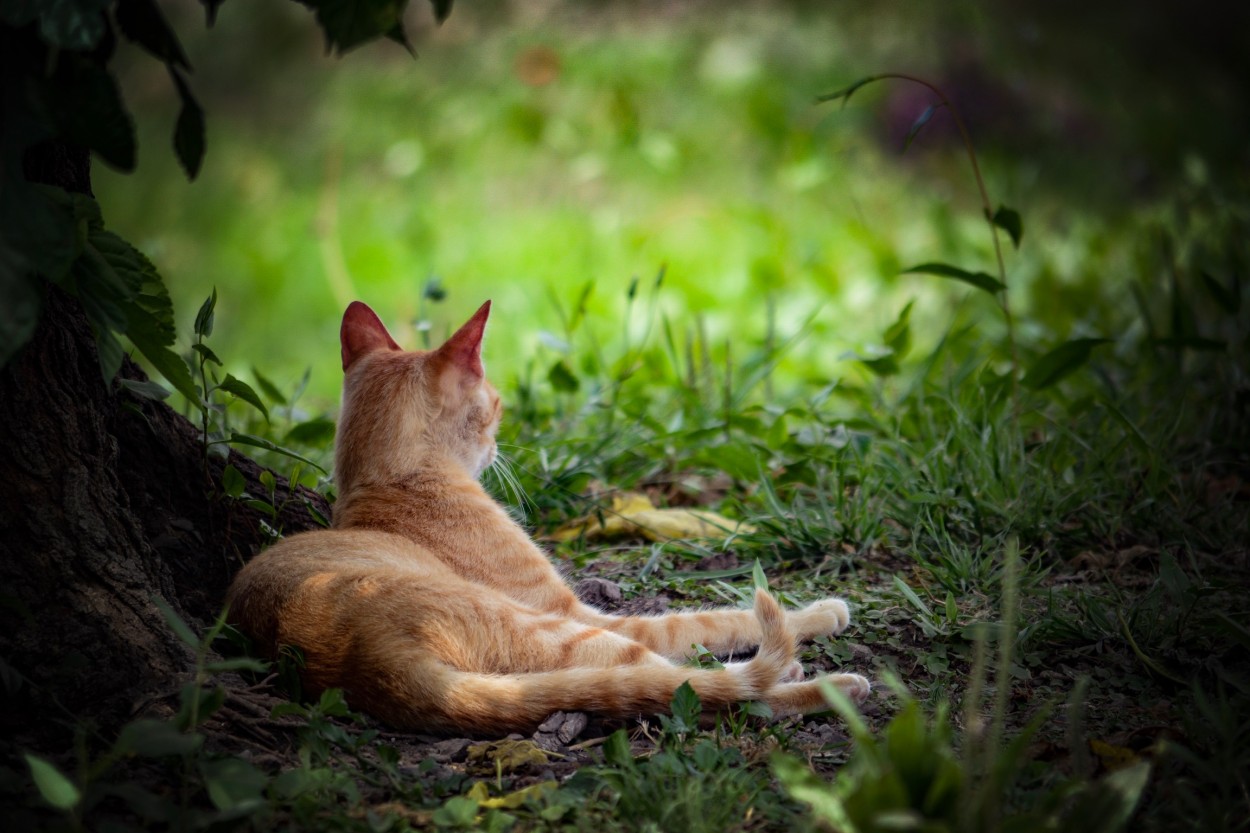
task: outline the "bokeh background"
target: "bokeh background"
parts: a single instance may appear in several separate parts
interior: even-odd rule
[[[1025,353],[1080,335],[1119,336],[1142,323],[1130,309],[1168,291],[1165,249],[1227,275],[1239,253],[1203,243],[1246,225],[1250,10],[1243,4],[1101,3],[947,0],[941,3],[796,2],[609,2],[460,0],[440,27],[424,3],[412,3],[407,25],[417,58],[392,42],[366,46],[340,58],[328,56],[310,13],[287,0],[230,1],[207,31],[199,2],[166,5],[194,66],[192,84],[208,116],[208,153],[198,181],[187,183],[169,147],[178,100],[163,67],[139,53],[120,55],[121,84],[139,124],[139,173],[122,177],[97,164],[94,184],[109,224],[150,256],[169,283],[186,341],[197,306],[215,287],[220,295],[212,344],[231,372],[245,378],[257,368],[284,390],[296,386],[307,368],[312,409],[332,409],[338,395],[338,316],[352,298],[370,302],[408,347],[439,339],[489,297],[495,302],[487,364],[504,393],[520,379],[535,390],[570,388],[568,377],[593,376],[597,352],[580,344],[699,335],[699,341],[740,356],[761,345],[790,343],[771,380],[776,386],[822,384],[858,372],[908,300],[918,340],[934,340],[965,322],[992,334],[1002,321],[989,295],[902,269],[937,259],[993,273],[992,247],[967,157],[949,114],[939,111],[904,151],[909,128],[934,98],[919,86],[891,80],[863,88],[846,104],[816,104],[817,97],[877,72],[910,72],[943,87],[968,122],[992,201],[1020,211],[1026,229],[1020,249],[1007,251],[1007,271]]]

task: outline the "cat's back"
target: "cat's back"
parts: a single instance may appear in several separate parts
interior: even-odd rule
[[[322,530],[302,533],[285,538],[251,560],[234,579],[227,596],[230,621],[254,639],[259,650],[272,656],[282,644],[310,645],[349,640],[367,615],[371,601],[400,591],[425,595],[456,577],[425,549],[400,535],[374,530]]]

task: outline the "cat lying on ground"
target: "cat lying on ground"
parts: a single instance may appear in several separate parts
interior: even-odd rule
[[[676,688],[688,680],[708,712],[740,701],[761,700],[778,716],[827,708],[817,680],[805,681],[795,657],[795,640],[842,632],[850,621],[846,603],[831,598],[785,614],[768,592],[757,590],[753,610],[713,609],[644,617],[610,616],[581,603],[539,547],[483,489],[477,478],[497,457],[495,438],[502,411],[499,395],[485,378],[481,349],[489,301],[437,351],[402,351],[370,308],[357,301],[347,308],[341,328],[344,398],[336,445],[335,471],[339,495],[331,529],[288,536],[248,563],[234,580],[228,598],[231,619],[272,658],[283,645],[299,646],[307,663],[302,674],[307,692],[341,687],[349,704],[395,726],[432,731],[495,734],[532,729],[555,711],[582,711],[617,717],[666,711]],[[696,643],[720,654],[760,647],[754,658],[712,670],[679,665]],[[868,695],[868,680],[856,674],[836,674],[826,678],[855,701]]]

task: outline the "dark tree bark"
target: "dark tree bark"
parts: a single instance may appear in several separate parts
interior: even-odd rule
[[[165,404],[134,397],[116,383],[102,380],[91,328],[77,300],[49,284],[42,319],[34,338],[0,373],[0,658],[5,664],[1,693],[8,701],[0,717],[0,730],[8,737],[86,716],[104,725],[127,718],[151,693],[176,689],[191,661],[191,652],[174,638],[151,598],[160,595],[194,625],[204,625],[219,612],[231,576],[266,540],[259,513],[236,501],[216,496],[224,461],[210,456],[207,475],[198,430]],[[25,167],[28,178],[90,193],[86,153],[62,145],[33,149]],[[322,497],[302,488],[274,524],[286,534],[316,525],[304,501],[330,516]],[[258,465],[233,451],[229,461],[244,474],[252,494],[261,494]],[[143,380],[143,371],[127,360],[120,376]],[[289,487],[278,477],[280,495]]]

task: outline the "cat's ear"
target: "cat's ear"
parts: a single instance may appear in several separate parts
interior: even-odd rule
[[[479,382],[485,375],[484,368],[481,358],[481,347],[485,328],[492,302],[488,301],[479,308],[477,312],[438,349],[437,353],[451,366],[456,368],[473,382]]]
[[[342,361],[344,372],[363,355],[379,349],[401,350],[398,344],[394,341],[377,315],[363,302],[353,301],[345,311],[340,332]]]

